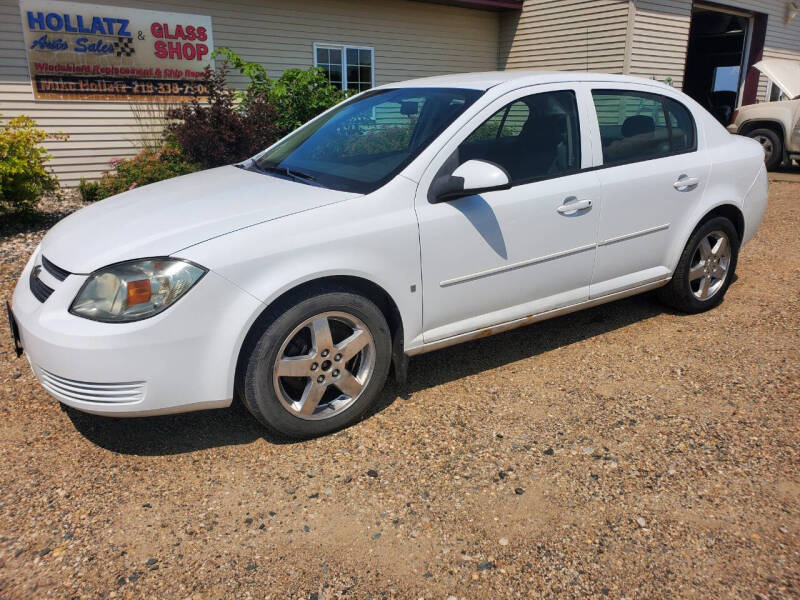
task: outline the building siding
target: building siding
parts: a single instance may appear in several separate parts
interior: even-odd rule
[[[636,11],[630,62],[630,74],[663,80],[671,76],[676,87],[682,87],[691,16],[692,0],[635,0]],[[781,58],[800,61],[800,16],[795,18],[787,27],[785,23],[785,0],[753,0],[747,1],[731,0],[717,3],[735,9],[764,13],[768,15],[764,51],[764,58]],[[767,77],[760,75],[757,97],[761,102],[766,99]]]
[[[691,0],[635,0],[634,25],[631,40],[629,74],[661,80],[672,78],[673,86],[682,87],[691,18]]]
[[[613,73],[623,73],[629,14],[629,0],[526,0],[520,13],[505,15],[501,23],[500,61],[502,68],[583,71],[595,71]]]
[[[206,0],[170,0],[166,2],[115,0],[109,4],[147,9],[211,15],[215,47],[229,46],[249,60],[261,62],[273,77],[292,67],[306,68],[313,65],[313,42],[339,43],[374,47],[375,84],[379,85],[410,78],[456,72],[497,70],[501,13],[404,0],[306,0],[289,3],[279,0],[239,0],[223,3]],[[131,156],[137,152],[141,131],[128,103],[82,103],[34,101],[23,42],[19,6],[17,0],[0,0],[0,114],[4,120],[19,114],[31,116],[47,131],[68,133],[69,140],[48,142],[47,147],[53,156],[52,167],[64,186],[76,185],[81,177],[95,178],[107,169],[110,159]],[[245,84],[241,78],[232,77],[231,82],[238,86]]]
[[[674,86],[682,88],[692,10],[693,0],[526,0],[520,13],[507,13],[501,18],[499,55],[501,67],[511,69],[525,68],[549,70],[598,71],[629,74],[661,80],[671,78]],[[785,23],[785,0],[724,0],[718,3],[740,9],[768,14],[764,57],[800,60],[800,15],[788,27]],[[759,81],[758,100],[766,99],[767,79],[762,75]]]
[[[313,63],[313,42],[374,46],[375,84],[444,73],[506,69],[568,70],[625,73],[663,80],[671,77],[676,88],[682,86],[692,6],[692,0],[525,0],[520,11],[494,12],[406,0],[299,0],[291,4],[278,0],[237,0],[223,4],[207,0],[114,0],[114,5],[211,15],[215,46],[230,46],[248,60],[261,62],[274,77],[289,67],[310,67]],[[133,156],[139,147],[142,129],[127,103],[34,102],[23,43],[18,0],[0,0],[0,121],[24,113],[34,118],[46,131],[67,133],[70,139],[46,143],[53,156],[52,166],[64,185],[76,185],[81,177],[94,178],[107,169],[110,159]],[[764,56],[800,60],[800,17],[785,25],[785,0],[730,0],[724,5],[768,14]],[[760,76],[757,99],[766,100],[767,78]],[[230,81],[238,87],[245,82],[235,74]]]

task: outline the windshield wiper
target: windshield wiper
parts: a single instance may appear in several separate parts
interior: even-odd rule
[[[316,181],[316,177],[304,172],[286,167],[272,166],[268,166],[266,167],[260,167],[261,170],[267,172],[272,172],[284,175],[296,179],[307,181]]]

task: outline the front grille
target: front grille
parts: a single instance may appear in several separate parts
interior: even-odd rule
[[[31,271],[29,280],[31,291],[38,300],[43,303],[50,297],[54,290],[41,281],[38,276],[41,269],[41,266],[35,266]]]
[[[56,375],[39,367],[39,379],[44,388],[58,398],[103,404],[115,403],[131,403],[140,401],[144,397],[145,382],[105,383],[99,383],[85,382],[73,380]]]
[[[42,264],[43,268],[49,272],[53,277],[60,281],[64,281],[71,273],[57,266],[47,259],[46,257],[42,256]]]

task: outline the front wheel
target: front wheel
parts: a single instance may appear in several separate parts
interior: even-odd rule
[[[657,291],[660,299],[668,305],[688,313],[699,313],[715,307],[721,303],[733,277],[737,263],[740,241],[736,230],[731,221],[723,217],[715,217],[700,225],[691,236],[684,249],[672,278],[668,284]]]
[[[765,156],[765,165],[768,171],[778,168],[783,161],[783,146],[780,138],[776,132],[770,129],[762,128],[751,131],[746,135],[759,142],[762,146]]]
[[[375,400],[387,380],[391,356],[391,338],[387,322],[379,308],[366,297],[346,291],[335,291],[312,296],[300,301],[274,318],[264,329],[247,358],[241,389],[244,403],[253,415],[268,428],[279,434],[294,438],[307,438],[325,434],[356,422]]]

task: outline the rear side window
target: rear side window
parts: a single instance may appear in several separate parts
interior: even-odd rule
[[[696,150],[695,122],[687,108],[675,100],[656,94],[623,90],[592,90],[601,135],[604,164],[620,164],[645,160],[673,154]]]
[[[473,159],[489,161],[502,166],[509,174],[512,185],[563,175],[580,170],[580,141],[577,105],[574,92],[570,90],[534,94],[515,100],[496,112],[471,133],[458,148],[458,165]]]

